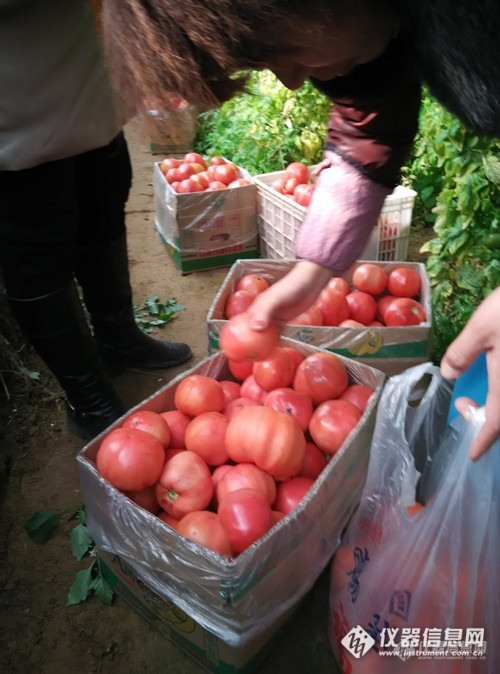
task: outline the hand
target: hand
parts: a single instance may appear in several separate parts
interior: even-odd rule
[[[305,261],[299,261],[286,276],[270,286],[267,290],[257,295],[248,310],[252,317],[251,322],[251,327],[256,330],[264,330],[272,320],[282,324],[287,322],[309,308],[332,275],[331,271],[313,262]]]
[[[482,302],[460,334],[448,348],[441,362],[441,371],[443,376],[448,379],[455,379],[465,371],[474,361],[481,351],[485,351],[487,364],[488,378],[488,391],[485,408],[486,420],[477,437],[472,444],[469,450],[469,455],[472,460],[476,460],[488,450],[496,439],[500,437],[500,288],[497,288]],[[478,407],[476,403],[469,398],[461,397],[455,401],[456,409],[465,417],[470,406]]]

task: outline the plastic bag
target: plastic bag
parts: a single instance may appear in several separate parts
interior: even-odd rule
[[[480,426],[481,409],[476,415],[476,420],[468,424],[461,417],[448,426],[448,413],[452,390],[433,365],[424,363],[388,380],[379,403],[367,478],[358,509],[350,522],[331,566],[329,638],[332,648],[345,674],[496,674],[500,666],[500,578],[498,572],[500,556],[500,444],[499,440],[477,463],[468,458],[468,449]]]

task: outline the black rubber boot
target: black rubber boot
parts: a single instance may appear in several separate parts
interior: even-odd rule
[[[126,237],[124,236],[106,246],[92,247],[78,247],[75,252],[75,266],[77,279],[82,289],[85,303],[90,314],[95,337],[103,360],[112,373],[128,367],[142,369],[168,368],[179,365],[192,357],[191,349],[187,344],[157,340],[145,334],[137,325],[134,314],[128,264]]]
[[[51,293],[41,297],[30,299],[19,299],[8,297],[9,303],[21,329],[57,379],[67,397],[67,421],[69,430],[87,440],[91,439],[104,430],[124,413],[125,409],[105,373],[99,353],[86,321],[75,283],[71,282]]]

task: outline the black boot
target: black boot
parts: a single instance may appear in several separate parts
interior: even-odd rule
[[[119,418],[126,410],[104,372],[100,356],[86,321],[75,283],[71,282],[51,293],[41,297],[30,299],[17,299],[9,297],[9,303],[22,331],[29,339],[33,346],[55,376],[67,396],[67,421],[69,430],[85,439],[91,439]]]
[[[111,371],[118,371],[127,367],[143,369],[158,368],[167,368],[181,364],[192,357],[191,348],[186,344],[157,340],[145,334],[137,325],[134,314],[128,264],[126,237],[124,236],[105,246],[93,247],[78,247],[75,252],[75,267],[77,279],[81,286],[85,303],[90,314],[95,336],[102,358]]]

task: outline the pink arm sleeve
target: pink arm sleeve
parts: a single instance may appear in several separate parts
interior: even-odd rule
[[[334,275],[342,275],[361,254],[376,223],[386,197],[392,190],[366,177],[350,164],[333,152],[327,152],[328,166],[321,171],[313,197],[305,218],[299,230],[296,242],[296,256],[318,264],[331,270]]]

